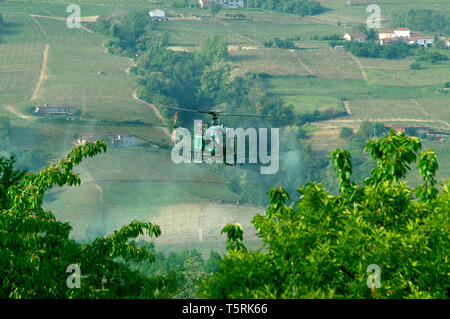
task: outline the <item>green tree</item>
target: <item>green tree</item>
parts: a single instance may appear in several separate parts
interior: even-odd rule
[[[97,238],[91,243],[81,244],[69,239],[71,228],[70,224],[57,221],[52,213],[42,208],[44,193],[54,186],[75,186],[81,183],[79,176],[72,169],[84,159],[106,151],[107,146],[103,140],[74,148],[67,156],[35,174],[17,171],[13,168],[14,160],[1,160],[0,243],[0,270],[2,274],[1,281],[0,298],[119,298],[132,297],[155,298],[163,296],[166,291],[170,291],[171,279],[163,276],[146,277],[130,269],[127,262],[148,260],[152,262],[156,259],[150,251],[138,248],[128,241],[145,233],[156,238],[162,232],[156,224],[135,221],[110,235]],[[66,271],[71,264],[79,265],[81,273],[81,288],[68,289],[67,280],[69,275]]]
[[[411,9],[408,13],[396,16],[394,16],[395,27],[403,27],[405,26],[413,30],[428,32],[437,32],[446,34],[450,33],[450,18],[443,13],[435,10],[427,9]]]
[[[270,204],[265,214],[255,216],[252,221],[264,243],[264,249],[248,252],[242,244],[243,235],[238,226],[227,225],[223,231],[227,233],[228,254],[224,257],[216,274],[201,285],[201,296],[208,298],[448,298],[449,270],[448,258],[450,251],[448,240],[449,233],[450,193],[449,180],[444,184],[439,192],[436,188],[435,174],[438,167],[435,154],[431,151],[421,152],[418,157],[418,169],[425,182],[413,190],[402,180],[409,169],[408,165],[416,160],[421,145],[419,140],[391,130],[385,137],[367,143],[367,150],[377,162],[377,166],[370,177],[361,185],[351,181],[352,173],[351,155],[348,151],[338,149],[331,154],[340,180],[340,194],[332,196],[320,183],[309,183],[299,188],[300,198],[290,204],[290,195],[279,186],[269,191]],[[381,287],[368,287],[368,265],[378,265],[381,270]]]
[[[216,35],[208,39],[202,43],[201,52],[202,56],[207,59],[211,63],[226,61],[228,57],[228,48],[226,40],[217,35]]]
[[[20,182],[27,171],[23,170],[17,170],[14,166],[16,161],[15,157],[6,158],[2,156],[0,158],[0,209],[10,206],[10,199],[7,194],[10,187]]]
[[[420,63],[416,62],[413,63],[408,67],[412,70],[418,70],[422,69],[422,67]]]
[[[216,4],[212,6],[210,10],[211,10],[211,15],[214,19],[215,18],[217,14],[221,11],[222,7],[219,5]]]
[[[341,129],[339,137],[340,136],[342,138],[347,138],[352,136],[353,134],[353,130],[350,128],[345,127]]]

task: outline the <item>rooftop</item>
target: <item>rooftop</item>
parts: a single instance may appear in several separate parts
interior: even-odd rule
[[[353,38],[366,38],[366,35],[364,33],[360,32],[358,33],[347,33]]]

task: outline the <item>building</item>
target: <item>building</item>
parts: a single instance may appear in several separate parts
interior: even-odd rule
[[[396,35],[394,31],[392,30],[383,30],[378,32],[379,36],[379,40],[390,39],[396,38]]]
[[[113,133],[88,133],[80,136],[77,140],[77,145],[85,145],[90,142],[94,142],[100,140],[105,140],[106,143],[111,146],[119,146],[126,147],[135,146],[144,142],[143,140],[136,136],[131,134]]]
[[[410,32],[409,28],[398,28],[394,30],[395,36],[398,38],[410,38],[411,33]]]
[[[209,8],[215,5],[219,5],[223,8],[232,8],[230,9],[237,8],[247,8],[248,6],[248,0],[199,0],[200,9],[201,8]]]
[[[385,30],[379,31],[379,43],[382,45],[395,42],[400,41],[404,42],[408,44],[417,44],[417,40],[422,37],[419,33],[412,33],[409,28],[400,27],[393,30]]]
[[[416,41],[417,46],[430,47],[434,46],[434,37],[432,36],[419,36]]]
[[[400,38],[387,38],[385,39],[381,39],[379,40],[379,44],[382,45],[389,44],[397,42],[401,40]]]
[[[224,8],[232,8],[230,9],[237,8],[247,8],[248,6],[248,0],[218,0],[220,6]]]
[[[343,38],[348,41],[354,41],[361,42],[365,42],[366,38],[366,35],[363,33],[346,33]]]
[[[41,106],[37,106],[35,109],[34,115],[52,115],[59,116],[57,115],[67,116],[74,115],[76,111],[77,110],[73,107],[65,105],[61,105],[51,106],[45,104]]]
[[[422,35],[419,33],[412,33],[410,37],[408,43],[412,45],[415,44],[418,46],[429,47],[435,46],[434,45],[434,37],[432,36],[426,36]]]
[[[389,129],[391,128],[398,132],[402,132],[409,136],[416,136],[421,138],[425,138],[433,140],[437,140],[441,141],[446,138],[450,138],[450,132],[440,131],[431,128],[426,126],[410,124],[409,125],[391,124],[384,124],[384,128],[385,127]]]
[[[409,40],[409,44],[417,44],[417,41],[420,37],[421,39],[421,37],[420,33],[412,33]]]
[[[450,38],[447,38],[443,40],[447,49],[450,49]]]
[[[388,129],[392,129],[398,132],[400,132],[405,133],[406,129],[406,126],[404,125],[388,124],[384,124],[384,127]]]
[[[152,20],[163,21],[167,20],[166,19],[166,16],[165,11],[164,11],[160,9],[154,9],[149,12],[149,14]]]
[[[204,8],[204,9],[212,7],[215,3],[215,1],[211,0],[199,0],[199,4],[200,8]]]

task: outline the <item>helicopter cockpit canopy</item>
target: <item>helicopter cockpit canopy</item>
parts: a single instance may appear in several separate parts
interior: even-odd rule
[[[225,128],[221,125],[214,125],[207,128],[203,134],[203,138],[205,142],[205,151],[210,153],[213,155],[217,153],[223,154],[225,143],[226,133]]]

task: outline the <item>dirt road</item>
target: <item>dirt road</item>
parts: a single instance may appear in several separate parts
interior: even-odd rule
[[[364,79],[367,81],[368,79],[367,73],[364,71],[363,66],[359,60],[353,55],[349,52],[348,52],[350,57],[351,57],[354,62],[358,65],[358,69],[359,68]]]
[[[162,116],[156,106],[152,104],[142,100],[138,98],[136,94],[136,90],[133,90],[132,95],[133,98],[137,101],[144,104],[148,105],[153,111],[158,118],[162,121],[164,125],[166,125],[166,121]],[[160,127],[160,129],[164,132],[167,137],[171,138],[171,135],[167,127]]]
[[[304,63],[297,54],[296,54],[294,49],[289,49],[289,51],[297,60],[304,68],[310,75],[314,75],[314,73],[311,68]]]
[[[19,117],[26,120],[32,121],[32,118],[31,120],[30,116],[25,115],[15,109],[13,106],[9,105],[5,108],[9,111]]]
[[[49,49],[50,45],[48,44],[46,44],[44,48],[43,54],[43,58],[41,66],[41,70],[39,78],[30,100],[34,100],[37,96],[41,87],[42,84],[45,77],[45,73],[47,65],[48,59]]]

